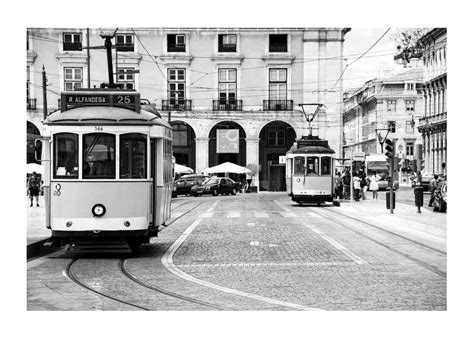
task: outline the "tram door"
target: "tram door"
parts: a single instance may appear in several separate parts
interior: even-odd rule
[[[150,145],[151,159],[150,157],[151,165],[151,171],[152,187],[151,202],[152,200],[151,206],[152,204],[152,224],[156,224],[156,211],[155,213],[156,207],[155,209],[156,203],[156,155],[156,140],[151,138],[150,141]]]

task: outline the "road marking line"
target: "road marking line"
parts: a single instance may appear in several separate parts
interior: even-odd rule
[[[352,262],[299,262],[277,263],[266,262],[260,263],[227,263],[211,264],[207,263],[197,264],[183,264],[175,265],[181,268],[192,268],[196,267],[196,268],[219,267],[237,267],[241,266],[252,267],[277,266],[350,266],[359,265],[355,262],[351,261]]]
[[[295,217],[297,216],[293,213],[289,212],[280,212],[280,214],[284,217]]]
[[[241,217],[241,216],[240,212],[230,212],[227,214],[227,218],[237,218]]]
[[[358,256],[330,237],[321,232],[320,230],[313,227],[305,223],[303,223],[304,225],[317,234],[337,249],[342,252],[356,263],[360,265],[364,264],[368,264],[368,262]]]
[[[308,212],[309,215],[316,218],[324,218],[320,215],[312,212]]]
[[[191,233],[199,224],[203,218],[199,218],[191,224],[171,246],[167,250],[162,257],[162,263],[167,270],[179,277],[194,283],[220,291],[268,303],[275,305],[283,306],[299,310],[305,310],[318,311],[323,309],[313,308],[306,306],[282,301],[237,290],[225,287],[202,280],[196,278],[180,270],[173,262],[173,255]]]
[[[269,217],[268,213],[264,212],[255,212],[255,217],[258,218],[267,218]]]
[[[252,246],[259,246],[260,245],[259,241],[251,241],[250,244]]]
[[[214,213],[210,212],[205,212],[207,213],[203,213],[198,216],[198,217],[203,218],[212,218]]]
[[[284,206],[281,202],[274,200],[273,202],[279,206],[283,211],[287,212],[291,212],[291,211],[288,207]]]
[[[213,203],[213,204],[207,211],[207,212],[211,212],[215,210],[214,209],[219,202],[219,200],[217,200],[217,201]]]

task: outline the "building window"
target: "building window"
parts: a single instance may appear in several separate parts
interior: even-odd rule
[[[405,101],[406,103],[406,111],[409,112],[414,112],[415,104],[415,100],[409,100]]]
[[[268,128],[268,137],[267,135],[268,142],[268,146],[285,146],[285,130],[286,130],[285,126],[281,125],[270,125]]]
[[[237,35],[233,34],[219,34],[218,37],[218,52],[236,52]]]
[[[414,125],[413,120],[407,120],[406,123],[406,133],[414,133]]]
[[[405,87],[406,91],[415,91],[416,88],[415,83],[406,83],[406,86]]]
[[[269,100],[287,100],[287,69],[281,69],[275,68],[277,69],[269,69],[270,74],[269,83]]]
[[[387,111],[390,112],[395,112],[396,110],[396,100],[388,100],[387,103]]]
[[[117,51],[122,52],[133,52],[134,50],[134,46],[133,35],[131,34],[117,34],[116,39],[116,45]]]
[[[219,83],[218,84],[219,98],[220,104],[223,104],[235,102],[237,93],[237,83],[236,77],[237,69],[218,69],[218,79]]]
[[[185,69],[168,69],[168,98],[170,101],[170,105],[183,104],[185,97],[185,87],[186,83],[185,78]]]
[[[80,33],[64,33],[63,36],[63,50],[66,51],[81,51],[82,49],[82,34]]]
[[[74,89],[82,88],[82,83],[83,79],[82,74],[82,68],[64,68],[64,90],[69,91],[76,90]]]
[[[406,155],[409,156],[413,156],[414,154],[414,143],[412,142],[407,142],[406,147]]]
[[[118,72],[117,79],[118,84],[123,84],[123,88],[126,89],[134,89],[135,87],[134,82],[135,84],[134,73],[135,69],[133,68],[118,68]]]
[[[188,144],[188,139],[187,137],[188,133],[188,129],[186,125],[182,124],[176,124],[172,126],[173,130],[173,143],[172,141],[173,146],[187,146]]]
[[[396,131],[396,125],[395,121],[387,121],[387,125],[390,132],[395,133]]]
[[[183,34],[168,34],[167,37],[167,51],[170,52],[186,52],[185,35]]]
[[[269,52],[287,52],[288,50],[288,35],[286,34],[270,34],[269,39]]]

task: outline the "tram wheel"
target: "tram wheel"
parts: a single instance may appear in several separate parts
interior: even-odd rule
[[[212,194],[215,196],[218,196],[218,191],[216,190],[214,190]]]

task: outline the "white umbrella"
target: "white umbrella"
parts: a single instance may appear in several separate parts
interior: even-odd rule
[[[226,162],[219,165],[205,169],[203,172],[206,174],[217,173],[230,173],[243,174],[250,173],[250,170],[244,167],[235,164],[230,162]]]
[[[178,174],[189,174],[194,172],[193,169],[183,165],[177,164],[175,164],[174,167],[175,173]]]
[[[26,172],[30,174],[34,172],[35,172],[42,175],[44,174],[44,167],[41,165],[34,163],[28,163],[26,167]]]

